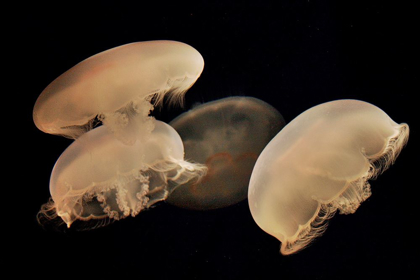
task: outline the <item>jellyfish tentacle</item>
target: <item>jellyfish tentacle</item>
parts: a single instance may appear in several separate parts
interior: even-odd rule
[[[285,240],[281,245],[280,252],[284,255],[288,255],[296,253],[305,248],[318,237],[324,233],[327,228],[329,219],[331,219],[335,214],[338,209],[329,204],[319,203],[317,213],[306,225],[300,225],[299,229],[295,235]]]
[[[395,134],[389,138],[389,139],[383,150],[379,154],[370,156],[368,157],[372,165],[373,170],[372,173],[371,178],[375,178],[381,174],[389,168],[394,163],[404,147],[407,145],[409,136],[409,125],[404,123],[395,126]]]

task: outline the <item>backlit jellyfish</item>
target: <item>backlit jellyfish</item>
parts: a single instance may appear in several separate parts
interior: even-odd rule
[[[129,144],[135,141],[133,135],[139,136],[136,132],[139,127],[148,126],[150,131],[153,125],[153,118],[147,116],[153,107],[150,101],[153,97],[158,104],[166,94],[174,102],[181,102],[184,94],[200,76],[204,66],[203,58],[198,51],[186,44],[173,41],[148,41],[128,44],[105,51],[90,57],[74,66],[56,79],[44,89],[34,105],[33,118],[36,126],[41,130],[47,133],[62,135],[71,138],[76,138],[91,128],[96,118],[100,120],[112,130],[119,139]]]
[[[69,226],[76,220],[85,220],[107,218],[117,219],[137,215],[140,211],[158,201],[164,200],[173,189],[192,180],[198,180],[205,170],[183,160],[184,152],[181,138],[173,128],[163,122],[155,121],[155,128],[145,141],[137,141],[132,145],[127,145],[120,141],[103,125],[84,134],[66,149],[55,164],[50,181],[50,190],[53,202],[47,203],[44,207],[44,211],[49,211],[52,207],[56,214]]]
[[[95,55],[81,62],[57,78],[41,93],[34,107],[33,116],[36,127],[45,132],[77,139],[59,158],[52,172],[50,183],[51,201],[41,207],[40,215],[49,218],[60,217],[69,227],[76,220],[87,220],[106,217],[119,219],[129,215],[134,216],[141,210],[160,200],[166,199],[167,195],[180,184],[198,180],[206,173],[206,167],[200,164],[190,163],[183,160],[183,144],[177,132],[169,126],[149,116],[154,104],[161,103],[165,95],[173,102],[181,102],[184,94],[200,76],[204,66],[203,58],[194,48],[183,43],[171,41],[150,41],[129,44],[114,48]],[[94,122],[102,121],[104,126],[93,129]]]
[[[180,135],[184,144],[185,158],[194,162],[206,164],[208,171],[205,177],[200,182],[193,184],[188,184],[178,187],[166,201],[179,207],[196,210],[205,210],[221,208],[240,202],[246,198],[251,172],[257,158],[266,145],[278,132],[285,124],[284,119],[278,111],[268,104],[255,98],[247,97],[230,97],[200,105],[176,118],[170,124]]]
[[[304,112],[287,125],[264,149],[257,161],[251,176],[248,195],[250,210],[255,221],[263,230],[280,240],[282,254],[292,254],[302,249],[325,230],[328,221],[338,209],[341,214],[353,214],[361,203],[369,197],[371,193],[368,181],[387,169],[395,160],[408,139],[409,129],[407,124],[397,124],[384,112],[372,104],[355,100],[338,100],[316,106]]]

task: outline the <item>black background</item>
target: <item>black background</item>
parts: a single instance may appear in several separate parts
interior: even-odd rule
[[[9,262],[21,265],[15,272],[53,278],[66,276],[89,277],[114,276],[144,279],[330,279],[386,277],[418,277],[419,248],[417,244],[418,198],[415,191],[418,187],[415,157],[418,153],[418,117],[416,95],[418,91],[417,46],[415,40],[418,36],[417,15],[413,6],[398,2],[387,4],[382,1],[306,1],[241,2],[213,1],[211,5],[199,2],[189,5],[162,1],[151,5],[145,1],[127,2],[101,2],[95,6],[70,2],[46,5],[17,3],[10,24],[14,37],[8,43],[14,64],[9,72],[15,85],[9,94],[19,106],[19,113],[13,115],[13,126],[18,129],[12,139],[16,147],[12,165],[14,181],[4,185],[11,187],[13,193],[6,199],[13,204],[3,211],[12,221],[3,223],[2,228],[11,235],[3,245],[11,245],[12,250],[6,250]],[[36,129],[32,121],[32,108],[40,92],[56,77],[80,61],[101,51],[130,42],[162,39],[175,40],[190,44],[204,56],[205,67],[199,81],[186,93],[186,108],[167,108],[155,113],[156,118],[167,122],[197,102],[205,102],[229,96],[252,96],[267,102],[279,110],[287,123],[308,108],[327,101],[345,98],[354,98],[376,104],[398,123],[405,122],[411,126],[410,141],[393,166],[376,180],[371,182],[373,194],[353,215],[336,215],[331,221],[325,234],[304,250],[295,255],[283,256],[279,253],[279,242],[261,230],[253,221],[246,201],[224,209],[205,212],[188,211],[163,203],[132,218],[128,218],[101,229],[79,232],[72,231],[60,232],[45,230],[38,225],[35,218],[40,206],[49,199],[48,181],[53,164],[71,141],[57,136],[48,135]]]

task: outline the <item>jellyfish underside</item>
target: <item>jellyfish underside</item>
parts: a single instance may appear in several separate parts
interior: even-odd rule
[[[69,227],[76,219],[81,220],[100,219],[108,217],[117,220],[129,216],[135,216],[142,210],[159,201],[166,199],[170,192],[179,185],[199,179],[206,171],[205,167],[187,162],[183,160],[183,146],[180,138],[174,129],[160,121],[155,121],[155,127],[146,141],[138,141],[132,145],[125,145],[114,137],[105,126],[98,127],[86,133],[69,146],[56,163],[51,176],[50,189],[52,200],[43,207],[45,213],[51,212],[54,208],[56,213]]]
[[[206,210],[222,208],[238,203],[246,198],[251,172],[257,158],[265,146],[277,133],[283,127],[285,123],[280,113],[268,104],[255,98],[249,97],[229,97],[199,105],[178,117],[169,124],[180,134],[184,144],[185,158],[194,162],[205,164],[209,170],[199,183],[183,185],[177,188],[168,198],[168,202],[179,207],[194,210]]]
[[[406,124],[398,124],[393,121],[380,109],[368,103],[354,100],[340,100],[319,105],[304,112],[285,127],[266,147],[257,161],[252,174],[248,193],[250,210],[255,221],[261,228],[281,241],[281,253],[286,255],[294,253],[302,249],[325,231],[328,219],[337,211],[344,215],[354,213],[361,203],[371,195],[368,179],[373,179],[388,168],[395,160],[408,139],[409,130]]]

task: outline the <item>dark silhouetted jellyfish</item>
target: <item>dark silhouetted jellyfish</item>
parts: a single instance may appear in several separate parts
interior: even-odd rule
[[[128,44],[108,50],[93,56],[81,62],[57,78],[41,93],[34,107],[33,116],[36,127],[45,132],[77,139],[59,158],[53,170],[50,182],[50,191],[53,199],[42,207],[39,216],[49,218],[59,216],[69,227],[76,220],[87,220],[105,218],[119,219],[130,215],[134,216],[144,208],[148,207],[157,201],[165,199],[171,190],[189,181],[196,181],[206,173],[206,166],[199,164],[189,163],[183,160],[183,146],[180,137],[173,128],[148,115],[155,104],[160,104],[166,95],[172,103],[181,102],[184,94],[200,76],[204,66],[203,58],[195,49],[186,44],[172,41],[151,41]],[[103,125],[92,130],[94,120],[102,121]]]
[[[281,241],[281,254],[291,254],[302,249],[325,230],[327,220],[332,217],[337,210],[342,214],[354,213],[361,203],[369,197],[371,192],[368,180],[373,178],[385,170],[393,163],[408,140],[409,128],[407,124],[397,124],[384,112],[372,104],[355,100],[338,100],[316,106],[304,112],[283,128],[265,148],[255,164],[250,181],[248,196],[250,209],[255,222],[265,231]]]
[[[267,144],[280,130],[285,124],[284,120],[278,111],[268,104],[255,98],[247,97],[230,97],[200,105],[181,115],[169,123],[180,135],[183,141],[185,150],[185,158],[194,162],[206,164],[208,171],[206,175],[199,183],[182,185],[173,192],[166,201],[172,204],[184,208],[198,210],[205,210],[221,208],[240,202],[246,198],[250,178],[253,167],[258,156]]]

